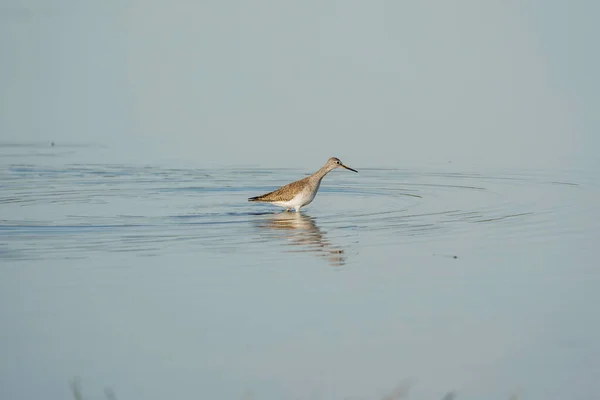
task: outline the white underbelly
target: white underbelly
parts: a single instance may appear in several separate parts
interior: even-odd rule
[[[292,208],[301,207],[306,205],[312,202],[315,196],[316,196],[317,190],[310,192],[302,192],[296,195],[292,200],[286,201],[274,202],[273,204],[283,207],[288,208]]]
[[[284,201],[274,202],[275,205],[287,208],[293,208],[300,207],[304,205],[308,204],[305,197],[299,195],[288,201]]]

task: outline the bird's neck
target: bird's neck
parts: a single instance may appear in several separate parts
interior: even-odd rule
[[[326,167],[328,166],[324,166],[321,168],[312,175],[313,179],[318,180],[316,181],[321,181],[325,175],[331,170]]]

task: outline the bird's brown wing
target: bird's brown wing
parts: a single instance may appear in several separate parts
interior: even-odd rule
[[[289,201],[293,199],[297,193],[301,191],[304,186],[308,184],[308,177],[302,179],[283,186],[276,190],[259,196],[249,198],[248,200],[256,202],[268,202],[285,201]]]

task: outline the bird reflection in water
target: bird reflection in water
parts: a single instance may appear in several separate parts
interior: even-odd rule
[[[262,229],[269,230],[269,235],[273,237],[285,239],[287,245],[300,247],[290,251],[294,252],[307,252],[312,253],[317,256],[326,258],[331,266],[344,266],[346,258],[342,249],[330,243],[316,223],[314,218],[298,213],[285,213],[268,214],[267,218],[256,221],[256,226]]]

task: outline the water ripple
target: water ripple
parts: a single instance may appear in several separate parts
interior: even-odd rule
[[[0,238],[2,242],[0,258],[23,259],[45,257],[88,257],[96,251],[152,253],[173,245],[189,244],[182,250],[191,251],[199,246],[205,250],[217,252],[243,248],[252,252],[261,242],[277,243],[288,251],[310,253],[329,260],[331,265],[343,265],[356,238],[356,232],[368,233],[387,243],[397,243],[476,231],[483,235],[505,235],[541,236],[551,227],[556,213],[568,211],[557,206],[557,198],[571,195],[570,191],[583,189],[581,185],[558,176],[541,173],[491,175],[470,173],[384,169],[364,169],[357,177],[332,173],[324,182],[317,198],[300,216],[281,215],[279,208],[247,203],[247,196],[272,190],[285,183],[303,176],[297,171],[285,169],[268,171],[263,169],[179,169],[148,166],[77,164],[56,167],[33,164],[9,164],[0,170]]]

